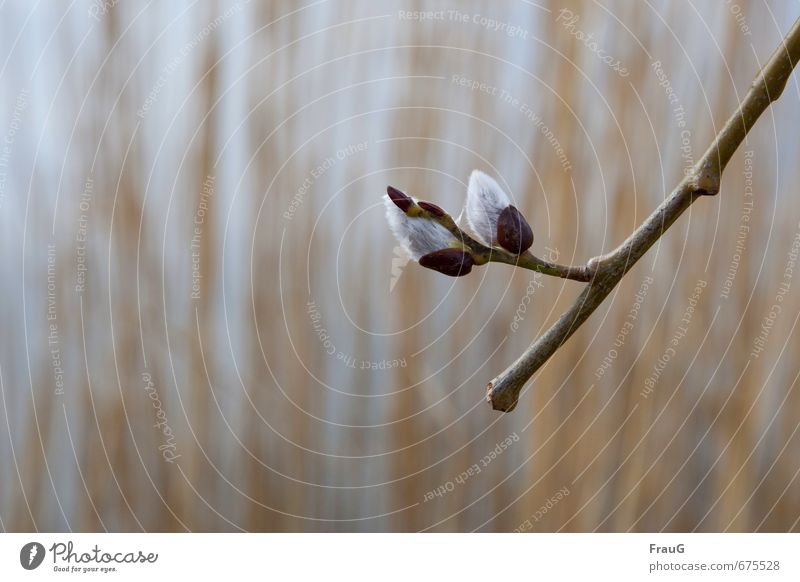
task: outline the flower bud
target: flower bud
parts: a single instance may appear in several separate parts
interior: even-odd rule
[[[412,207],[414,203],[412,198],[408,196],[399,190],[391,186],[387,186],[387,193],[392,202],[405,213]]]
[[[513,205],[509,205],[503,210],[499,214],[496,227],[497,236],[497,240],[500,246],[511,253],[519,254],[530,248],[534,239],[532,229],[522,215]]]
[[[424,255],[418,260],[421,266],[435,270],[443,274],[454,277],[462,276],[468,274],[471,270],[474,263],[473,257],[468,253],[460,249],[454,248],[445,248]]]
[[[443,217],[446,215],[445,211],[438,206],[432,203],[425,201],[420,201],[416,204],[423,209],[433,216],[439,217]]]
[[[462,216],[472,232],[479,241],[486,246],[497,246],[496,225],[500,212],[510,204],[510,199],[494,179],[479,170],[474,170],[470,176],[467,191],[467,198]]]

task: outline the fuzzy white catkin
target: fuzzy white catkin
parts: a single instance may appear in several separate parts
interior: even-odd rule
[[[511,204],[510,199],[494,179],[479,170],[473,170],[469,180],[464,213],[469,228],[477,239],[486,246],[497,246],[496,224],[500,213]]]
[[[383,196],[386,209],[386,215],[391,229],[398,241],[408,254],[415,260],[429,253],[449,247],[454,240],[452,234],[445,228],[436,222],[426,218],[408,216],[392,202],[388,196]]]

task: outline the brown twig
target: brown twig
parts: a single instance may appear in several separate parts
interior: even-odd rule
[[[508,413],[516,407],[521,389],[530,378],[596,309],[630,269],[696,199],[703,195],[715,195],[719,191],[721,175],[734,153],[756,121],[772,102],[780,96],[792,71],[800,58],[800,18],[798,20],[756,78],[737,111],[731,116],[700,160],[665,201],[612,253],[590,260],[585,269],[593,277],[571,307],[508,368],[487,385],[487,400],[494,409]]]
[[[452,234],[474,258],[475,264],[481,265],[490,262],[504,263],[558,277],[584,282],[591,281],[594,271],[587,266],[562,265],[544,260],[527,251],[520,254],[515,254],[498,247],[488,247],[479,242],[458,226],[452,216],[447,213],[440,208],[427,202],[420,202],[418,207],[408,211],[417,216],[423,216],[440,224]]]

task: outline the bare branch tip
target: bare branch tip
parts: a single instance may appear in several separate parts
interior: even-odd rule
[[[509,389],[503,390],[494,386],[494,381],[487,383],[487,389],[486,400],[492,407],[495,410],[506,413],[513,411],[516,407],[518,403],[519,391]]]

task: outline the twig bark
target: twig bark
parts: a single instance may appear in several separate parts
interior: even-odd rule
[[[550,262],[540,258],[527,251],[520,254],[515,254],[498,247],[488,247],[476,240],[456,224],[455,220],[450,215],[440,208],[428,202],[420,202],[418,206],[409,212],[416,216],[422,216],[439,224],[448,230],[453,236],[474,259],[475,264],[482,265],[491,262],[503,263],[553,276],[584,282],[588,282],[592,280],[595,271],[587,265],[564,265]]]
[[[596,309],[631,268],[698,197],[718,194],[722,173],[736,150],[761,114],[781,95],[789,77],[800,57],[800,18],[798,20],[756,78],[737,111],[730,117],[703,156],[665,201],[613,252],[590,260],[586,267],[593,277],[571,307],[508,368],[487,385],[487,400],[495,410],[509,412],[516,407],[520,391],[529,379]]]

